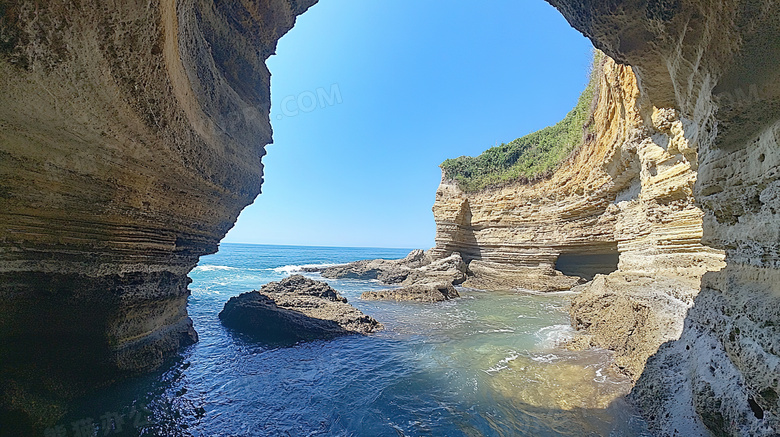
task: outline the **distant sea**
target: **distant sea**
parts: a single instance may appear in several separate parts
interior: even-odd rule
[[[363,259],[404,257],[411,249],[351,248],[223,244],[216,255],[205,256],[193,271],[189,311],[201,341],[183,351],[157,373],[130,379],[81,400],[57,426],[68,436],[78,435],[90,421],[97,435],[192,436],[575,436],[598,435],[631,436],[648,435],[644,424],[622,397],[630,387],[629,382],[611,370],[607,351],[567,352],[559,344],[572,335],[566,308],[572,293],[492,292],[462,289],[460,299],[434,304],[360,301],[362,291],[387,288],[374,281],[328,280],[349,302],[386,325],[385,330],[371,336],[348,336],[328,341],[312,341],[285,348],[270,347],[250,340],[221,326],[217,317],[228,298],[296,273],[304,266],[337,264]],[[306,273],[310,278],[323,279],[316,273]]]

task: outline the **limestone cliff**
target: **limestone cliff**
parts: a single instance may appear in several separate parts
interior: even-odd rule
[[[719,268],[722,254],[701,244],[702,212],[694,205],[693,194],[697,164],[697,144],[686,139],[684,132],[689,122],[672,109],[658,109],[642,99],[632,70],[606,57],[596,68],[598,83],[587,140],[550,178],[532,183],[517,183],[476,192],[465,192],[444,174],[433,209],[437,225],[436,248],[431,252],[440,257],[459,251],[469,262],[469,267],[474,275],[466,284],[488,288],[524,288],[540,290],[569,289],[579,281],[573,274],[591,279],[588,271],[606,273],[615,270],[653,276],[662,275],[686,281],[685,291],[678,291],[675,298],[690,301],[700,278],[707,270]],[[619,264],[609,265],[608,259],[619,254]],[[564,275],[557,268],[573,275]]]
[[[602,251],[608,242],[617,244],[619,270],[590,282],[572,305],[573,322],[588,333],[582,342],[615,349],[618,362],[639,380],[632,396],[660,435],[777,435],[780,424],[780,327],[780,239],[777,212],[780,208],[780,67],[780,4],[773,1],[724,0],[716,3],[693,0],[603,2],[588,0],[548,0],[600,49],[626,67],[605,68],[606,87],[602,86],[595,121],[602,120],[596,139],[547,181],[466,194],[445,179],[436,196],[437,252],[463,251],[472,261],[477,278],[489,262],[488,279],[508,270],[528,277],[528,265],[550,277],[556,258],[583,250]],[[539,282],[522,280],[515,285]]]
[[[780,429],[780,291],[780,239],[778,233],[780,143],[780,4],[770,0],[759,1],[725,0],[716,3],[692,0],[668,2],[628,1],[616,7],[610,2],[571,0],[550,0],[574,26],[591,38],[595,45],[622,62],[632,65],[638,77],[640,91],[657,107],[676,108],[689,123],[684,136],[698,143],[698,175],[693,194],[703,211],[703,243],[725,251],[725,268],[704,275],[701,290],[687,315],[681,339],[667,343],[648,362],[633,395],[663,434],[698,435],[777,435]]]
[[[263,147],[271,142],[269,73],[264,61],[274,52],[277,40],[292,27],[296,17],[317,0],[248,0],[237,2],[182,0],[105,2],[97,1],[24,1],[0,2],[0,281],[0,416],[6,419],[24,409],[37,421],[60,414],[58,401],[129,372],[145,371],[160,365],[168,354],[197,339],[186,310],[188,274],[202,255],[215,252],[219,241],[232,226],[239,212],[261,192]]]
[[[445,255],[454,250],[468,255],[473,276],[465,285],[489,289],[518,287],[542,291],[573,288],[579,278],[562,274],[568,273],[589,279],[592,273],[603,273],[587,284],[572,302],[572,324],[585,334],[576,340],[574,347],[599,346],[617,351],[616,363],[634,378],[641,374],[645,361],[666,341],[680,337],[684,315],[698,292],[703,273],[722,267],[723,253],[702,245],[702,211],[694,205],[693,189],[697,173],[697,142],[685,137],[685,128],[692,123],[672,109],[657,109],[641,96],[633,70],[606,58],[594,70],[598,80],[589,137],[582,147],[548,179],[529,184],[521,183],[472,193],[464,192],[444,175],[433,211],[437,222],[437,254]],[[609,266],[610,254],[619,255],[619,262]]]

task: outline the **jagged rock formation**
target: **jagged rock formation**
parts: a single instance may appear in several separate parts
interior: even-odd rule
[[[149,370],[161,364],[165,356],[197,339],[186,311],[188,274],[201,255],[216,252],[218,242],[232,226],[239,212],[260,192],[264,146],[271,142],[269,73],[264,61],[274,52],[277,40],[292,27],[296,17],[317,0],[252,0],[232,3],[203,0],[113,2],[22,1],[0,3],[0,202],[0,368],[0,417],[18,417],[24,409],[39,423],[62,414],[57,402],[126,373]]]
[[[433,260],[431,254],[418,249],[411,252],[404,259],[392,260],[379,259],[359,261],[325,268],[315,268],[307,270],[321,273],[323,277],[337,279],[377,280],[385,284],[401,285],[401,288],[363,292],[360,299],[429,302],[439,302],[460,296],[453,286],[465,282],[469,272],[465,263],[459,253],[455,252],[446,257]]]
[[[345,298],[327,284],[297,275],[293,275],[281,281],[264,285],[261,290],[244,293],[229,300],[219,314],[219,318],[225,326],[235,329],[259,340],[269,343],[287,345],[302,341],[318,339],[330,339],[341,335],[358,334],[367,334],[383,329],[383,325],[350,305]]]
[[[378,280],[386,284],[398,284],[405,286],[432,284],[446,284],[455,285],[463,283],[466,279],[468,270],[459,253],[453,253],[446,257],[434,260],[430,255],[418,249],[413,251],[404,258],[397,260],[387,260],[383,259],[355,261],[351,263],[323,268],[312,268],[307,270],[313,272],[320,272],[324,278],[340,279]]]
[[[369,291],[362,293],[360,298],[364,300],[384,300],[405,301],[426,302],[430,303],[435,302],[441,302],[459,297],[458,292],[451,283],[429,284],[420,284],[394,289],[374,291]]]

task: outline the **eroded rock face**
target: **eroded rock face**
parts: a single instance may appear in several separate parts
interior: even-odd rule
[[[583,288],[571,307],[574,326],[589,333],[578,342],[616,350],[619,363],[630,376],[638,377],[646,360],[664,341],[679,337],[682,326],[681,317],[692,304],[704,273],[722,267],[722,253],[702,245],[702,211],[694,205],[693,189],[697,173],[697,143],[686,138],[685,131],[691,122],[672,109],[656,109],[641,95],[633,71],[607,58],[596,69],[599,78],[590,128],[592,138],[549,179],[530,184],[519,184],[473,193],[464,192],[444,177],[433,210],[437,225],[437,247],[430,253],[443,256],[455,250],[463,252],[473,276],[463,285],[485,289],[510,289],[523,288],[541,291],[569,290],[584,281],[556,270],[563,257],[570,263],[592,263],[597,267],[609,268],[611,264],[600,261],[619,253],[619,262]],[[669,313],[678,315],[675,321],[644,330],[642,323],[633,323],[634,329],[624,326],[626,320],[665,320]]]
[[[0,410],[24,410],[37,402],[40,408],[34,421],[47,420],[61,412],[56,402],[121,375],[156,368],[168,354],[197,339],[186,310],[188,274],[200,256],[213,252],[242,209],[260,192],[264,146],[271,142],[269,80],[265,59],[274,52],[277,40],[292,27],[295,18],[316,0],[251,0],[237,3],[203,0],[103,2],[9,1],[0,6],[0,200],[0,353],[2,360]],[[29,398],[28,391],[46,394]]]
[[[692,122],[671,109],[657,109],[641,97],[633,71],[607,58],[595,68],[599,77],[590,129],[592,138],[549,179],[530,184],[519,184],[473,193],[464,192],[444,175],[433,209],[437,225],[436,248],[430,252],[435,256],[445,256],[454,251],[461,252],[474,276],[463,285],[486,289],[509,289],[522,288],[544,291],[567,290],[582,281],[556,270],[558,258],[564,256],[587,262],[588,256],[608,258],[619,253],[619,272],[636,272],[699,279],[706,271],[719,267],[720,253],[701,245],[701,210],[694,205],[693,194],[697,165],[697,143],[685,138],[685,130]]]
[[[648,362],[633,395],[660,434],[701,435],[776,435],[780,427],[780,346],[780,256],[777,190],[780,162],[780,4],[771,0],[757,1],[727,0],[715,3],[691,0],[663,2],[633,0],[619,3],[578,0],[550,0],[572,24],[609,55],[634,67],[642,94],[657,108],[675,108],[688,123],[684,126],[684,137],[698,146],[698,177],[692,194],[703,211],[703,242],[726,252],[724,269],[704,275],[701,290],[686,318],[681,339],[667,343]]]
[[[373,291],[369,291],[362,293],[360,298],[364,300],[385,300],[402,301],[425,302],[429,303],[436,302],[441,302],[459,297],[458,292],[451,283],[447,283],[429,284],[420,284],[403,287],[396,289]]]
[[[225,326],[235,329],[256,339],[273,344],[289,345],[301,341],[320,339],[330,339],[341,335],[358,334],[368,334],[384,328],[380,323],[348,304],[347,299],[325,283],[306,278],[300,275],[293,275],[281,281],[264,285],[259,291],[248,292],[232,298],[226,304],[218,316]]]

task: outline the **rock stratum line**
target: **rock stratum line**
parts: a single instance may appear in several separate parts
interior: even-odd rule
[[[464,192],[444,174],[433,210],[437,225],[437,247],[431,252],[443,257],[457,251],[470,260],[468,285],[488,289],[528,289],[542,291],[568,290],[581,282],[580,275],[564,275],[566,258],[581,267],[590,265],[598,275],[591,283],[575,288],[582,292],[573,301],[571,312],[574,326],[588,333],[578,339],[577,345],[603,347],[617,351],[616,363],[633,378],[641,374],[646,360],[665,341],[679,337],[683,318],[698,292],[703,274],[723,267],[724,252],[702,245],[702,211],[695,205],[694,192],[698,166],[698,141],[690,136],[696,127],[672,108],[657,108],[641,95],[633,70],[609,58],[597,57],[599,64],[594,66],[597,82],[588,139],[550,178],[530,184],[522,182],[476,192]],[[613,255],[619,255],[619,263],[598,265]]]

